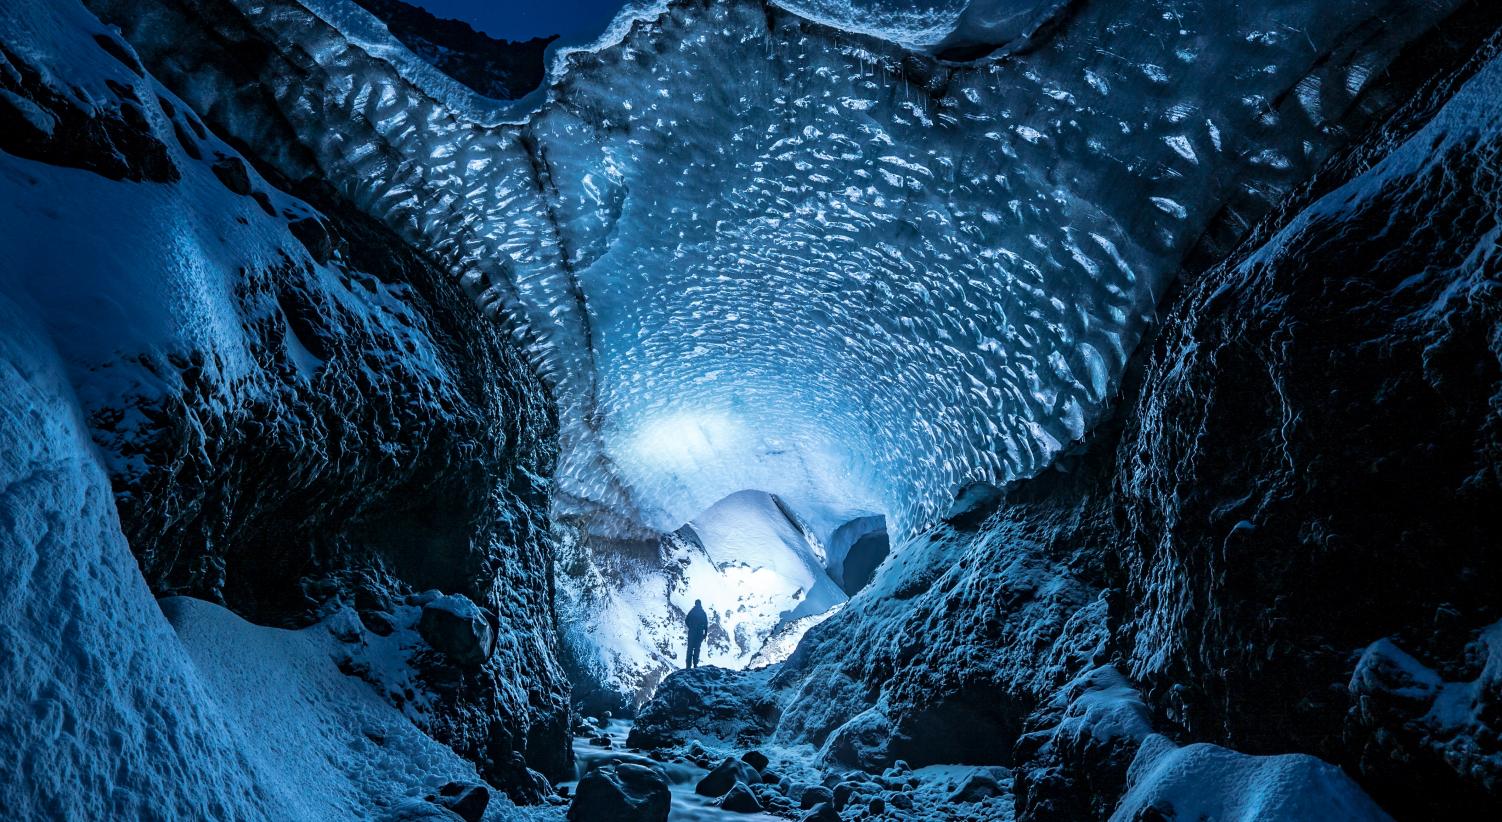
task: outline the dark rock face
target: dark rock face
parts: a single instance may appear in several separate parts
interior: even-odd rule
[[[550,773],[563,773],[567,763],[567,686],[554,657],[545,491],[539,480],[552,469],[554,431],[547,393],[496,328],[446,275],[383,230],[332,199],[310,197],[330,219],[349,288],[401,299],[393,326],[374,325],[323,290],[312,267],[290,260],[270,271],[247,270],[241,296],[247,317],[261,317],[247,328],[264,368],[255,383],[230,388],[218,382],[211,354],[184,352],[147,366],[183,389],[164,403],[132,404],[128,415],[101,408],[92,417],[100,445],[145,465],[141,473],[115,477],[124,527],[154,590],[219,600],[255,621],[304,624],[333,598],[375,601],[415,589],[437,588],[485,604],[502,630],[493,636],[489,622],[427,617],[429,640],[467,671],[457,676],[438,671],[430,678],[445,707],[434,715],[430,732],[479,763],[485,776],[535,801],[532,777],[514,755]],[[219,409],[212,399],[227,389],[246,397],[238,408]],[[309,378],[298,369],[299,347],[322,364]],[[420,344],[435,360],[412,356]],[[121,420],[144,419],[145,423],[125,428]],[[518,687],[497,689],[504,678]]]
[[[1360,187],[1334,192],[1237,257],[1189,285],[1174,303],[1123,442],[1120,494],[1125,522],[1122,549],[1130,602],[1122,633],[1129,641],[1133,676],[1147,683],[1159,708],[1192,734],[1258,753],[1293,748],[1350,763],[1342,731],[1355,653],[1389,633],[1435,662],[1458,661],[1472,634],[1498,618],[1502,567],[1492,546],[1502,495],[1497,466],[1502,304],[1498,299],[1493,228],[1502,203],[1500,147],[1433,124],[1360,179]],[[1472,801],[1457,785],[1413,784],[1414,772],[1367,762],[1368,787],[1397,814],[1459,812]],[[1335,181],[1362,171],[1375,158],[1359,154],[1327,172]]]
[[[386,23],[389,31],[408,48],[440,70],[482,95],[500,99],[516,99],[538,87],[543,79],[545,49],[557,38],[556,34],[521,42],[493,39],[461,21],[438,18],[424,9],[396,0],[354,0],[361,6]]]
[[[22,56],[0,46],[0,63],[10,70],[0,72],[0,150],[21,157],[60,166],[85,169],[111,179],[175,183],[181,176],[162,142],[151,127],[145,112],[146,103],[134,88],[111,81],[108,88],[114,99],[95,101],[86,106],[67,89],[54,85]],[[113,34],[100,33],[93,38],[99,47],[138,76],[144,72],[133,51]]]
[[[589,772],[579,783],[575,797],[568,812],[569,822],[665,822],[668,817],[671,799],[666,780],[651,768],[633,764],[604,765]]]
[[[1105,610],[1097,585],[1080,577],[1091,568],[1090,552],[1103,547],[1103,534],[1080,531],[1078,523],[1094,510],[1068,504],[1017,511],[1015,519],[975,536],[942,526],[890,560],[872,586],[851,602],[841,614],[810,630],[797,650],[776,675],[773,685],[798,690],[784,706],[776,737],[814,741],[832,761],[878,772],[900,758],[919,766],[938,763],[1007,764],[1025,717],[1046,695],[1086,668],[1105,643]]]

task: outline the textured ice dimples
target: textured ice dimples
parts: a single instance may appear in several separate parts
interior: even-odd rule
[[[564,54],[541,105],[522,122],[502,123],[508,113],[447,86],[350,13],[307,15],[294,0],[236,1],[246,20],[285,46],[289,77],[273,93],[329,178],[346,181],[353,199],[441,256],[489,308],[506,311],[557,393],[564,445],[555,498],[602,530],[675,528],[727,494],[749,487],[776,493],[813,522],[886,512],[899,536],[933,520],[956,488],[971,480],[1001,481],[1034,473],[1101,414],[1164,286],[1209,228],[1246,224],[1339,143],[1338,122],[1406,40],[1456,4],[1265,2],[1252,12],[1233,2],[1085,3],[1020,57],[946,63],[881,38],[854,33],[756,2],[666,3],[593,50]]]

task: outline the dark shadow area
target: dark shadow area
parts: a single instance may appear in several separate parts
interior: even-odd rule
[[[862,535],[851,548],[842,566],[841,586],[847,596],[852,596],[869,584],[876,570],[888,555],[890,547],[889,535],[883,531]]]

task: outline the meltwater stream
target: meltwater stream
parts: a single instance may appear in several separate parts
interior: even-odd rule
[[[717,799],[696,794],[694,787],[709,771],[690,762],[660,761],[628,747],[626,742],[633,724],[629,720],[611,719],[597,732],[610,740],[611,746],[607,748],[591,742],[591,737],[576,735],[573,740],[575,763],[575,779],[558,785],[572,795],[576,792],[579,780],[592,769],[603,765],[626,763],[643,765],[661,773],[668,782],[672,801],[669,819],[673,822],[692,822],[696,820],[719,820],[734,819],[749,822],[780,822],[782,818],[764,813],[740,813],[723,810],[713,804]]]

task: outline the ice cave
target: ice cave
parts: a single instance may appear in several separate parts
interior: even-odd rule
[[[0,0],[0,785],[0,819],[941,822],[1502,819],[1502,4],[1488,0],[584,0]]]

